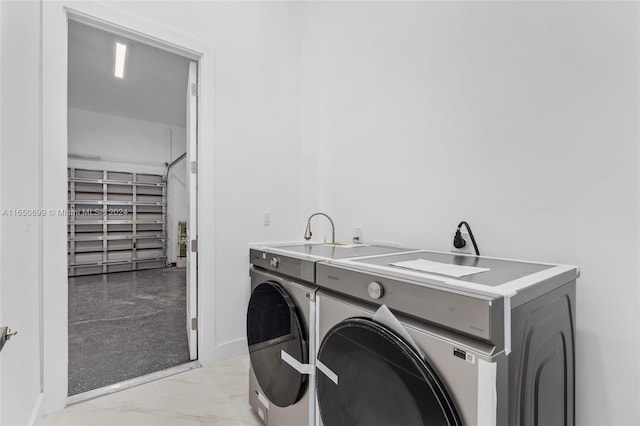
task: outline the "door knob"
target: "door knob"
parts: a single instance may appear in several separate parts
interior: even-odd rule
[[[1,351],[5,344],[11,337],[16,335],[18,333],[17,331],[13,331],[13,332],[7,327],[0,327],[0,351]]]

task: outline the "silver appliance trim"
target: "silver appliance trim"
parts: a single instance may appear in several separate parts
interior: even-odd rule
[[[445,277],[422,272],[400,268],[361,262],[367,258],[362,257],[357,260],[349,259],[329,260],[318,265],[326,264],[334,268],[361,273],[387,277],[399,281],[404,281],[427,288],[437,288],[467,292],[483,296],[490,296],[503,299],[503,313],[502,317],[503,327],[503,347],[507,356],[511,351],[511,310],[531,299],[545,293],[551,288],[577,279],[580,274],[577,266],[530,262],[526,263],[549,266],[551,267],[496,286],[492,286]],[[322,282],[318,272],[317,284],[345,293],[340,288],[336,288],[326,281]],[[404,254],[416,254],[433,252],[426,250],[419,250],[406,253]],[[362,296],[353,294],[351,295],[368,301],[366,295]],[[369,258],[379,258],[390,255],[369,256]],[[513,261],[508,259],[490,258],[494,260]],[[491,340],[495,343],[495,336],[491,335]],[[488,337],[480,335],[481,339]]]
[[[302,259],[278,254],[270,250],[266,250],[250,249],[250,263],[257,267],[273,272],[311,283],[315,282],[315,261]]]
[[[501,346],[503,339],[503,297],[499,295],[479,294],[459,289],[449,289],[444,286],[433,283],[428,284],[405,279],[398,279],[388,274],[372,273],[352,269],[335,263],[321,262],[316,265],[316,283],[321,287],[375,305],[385,304],[393,311],[403,313],[453,330]],[[369,296],[369,286],[375,281],[383,290],[383,295],[376,299]]]

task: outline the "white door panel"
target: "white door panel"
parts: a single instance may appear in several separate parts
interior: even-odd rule
[[[41,161],[42,150],[39,133],[40,93],[39,59],[40,39],[40,14],[41,2],[0,2],[0,36],[2,47],[0,54],[0,174],[0,324],[19,333],[7,342],[0,353],[0,425],[26,425],[36,421],[42,399],[41,319],[42,221],[41,211],[42,203]],[[25,27],[33,30],[25,32]]]
[[[190,356],[192,360],[197,358],[197,330],[195,326],[197,322],[197,251],[193,251],[197,245],[197,128],[197,63],[191,61],[190,65],[187,92],[187,163],[187,189],[188,199],[187,222],[187,290],[186,294],[187,302],[187,328]]]

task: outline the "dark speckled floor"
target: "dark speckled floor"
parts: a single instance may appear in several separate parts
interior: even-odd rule
[[[69,396],[188,362],[189,356],[186,329],[186,273],[184,269],[168,268],[151,270],[76,277],[69,278]]]

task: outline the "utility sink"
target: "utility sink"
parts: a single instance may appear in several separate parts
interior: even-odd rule
[[[321,245],[332,247],[349,248],[356,247],[362,247],[366,245],[361,244],[357,244],[345,242],[336,242],[334,243],[325,243]]]
[[[347,242],[325,243],[318,242],[308,243],[286,245],[278,244],[270,247],[264,246],[256,248],[258,250],[266,251],[293,257],[303,255],[305,259],[309,259],[305,256],[312,256],[315,260],[342,259],[387,254],[409,251],[414,251],[414,249],[403,249],[395,247],[390,247],[362,244],[355,244]]]

